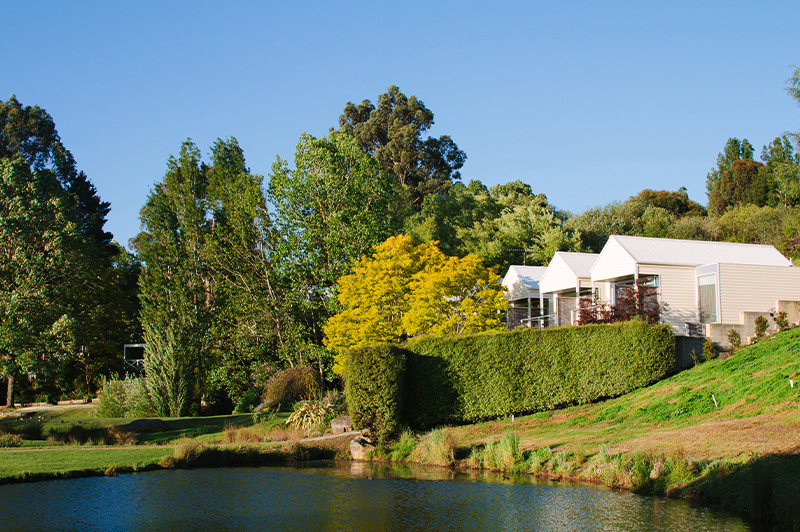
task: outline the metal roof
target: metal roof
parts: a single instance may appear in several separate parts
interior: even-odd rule
[[[506,285],[506,280],[511,279],[514,274],[529,289],[539,289],[539,282],[547,269],[546,267],[516,265],[512,265],[503,280],[503,285]]]
[[[569,268],[574,273],[576,277],[585,278],[590,278],[590,271],[600,254],[590,253],[568,252],[556,252],[556,255],[560,256]]]
[[[698,266],[706,264],[719,263],[780,266],[792,266],[792,262],[780,253],[775,247],[768,245],[749,244],[725,242],[714,242],[614,235],[609,238],[609,242],[616,241],[638,264],[665,264]]]

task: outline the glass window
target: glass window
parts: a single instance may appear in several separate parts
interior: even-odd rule
[[[702,323],[717,323],[717,305],[716,282],[716,274],[711,274],[707,275],[698,276],[700,321]]]

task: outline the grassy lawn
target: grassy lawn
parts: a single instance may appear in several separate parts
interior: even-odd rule
[[[219,449],[234,448],[230,456],[216,456],[222,460],[275,460],[281,457],[252,454],[242,457],[240,451],[243,444],[260,446],[267,452],[296,434],[283,428],[288,412],[255,418],[251,415],[236,415],[163,419],[170,429],[163,432],[134,434],[127,431],[126,426],[132,419],[94,417],[94,405],[35,406],[21,409],[0,418],[0,433],[19,435],[18,446],[0,448],[0,482],[79,476],[83,474],[110,474],[156,468],[160,462],[165,467],[176,467],[176,462],[170,459],[177,455],[185,466],[195,455],[213,446]]]
[[[0,452],[0,480],[10,478],[24,478],[31,475],[56,473],[56,476],[67,477],[72,472],[89,470],[105,472],[146,469],[172,453],[172,449],[168,447],[141,446],[105,447],[63,446],[64,447],[36,450],[7,450]]]

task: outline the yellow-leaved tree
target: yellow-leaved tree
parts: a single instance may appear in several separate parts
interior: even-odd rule
[[[343,372],[347,349],[385,342],[400,342],[410,336],[429,334],[435,335],[468,333],[502,329],[501,313],[506,307],[506,302],[496,269],[483,267],[480,257],[469,255],[463,258],[445,256],[437,247],[435,242],[414,246],[409,235],[398,235],[390,238],[376,247],[372,257],[364,257],[356,263],[351,274],[341,277],[338,282],[338,299],[344,310],[330,319],[324,328],[326,347],[336,353],[335,371]]]

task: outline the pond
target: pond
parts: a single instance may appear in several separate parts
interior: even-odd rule
[[[294,467],[228,468],[157,472],[0,486],[0,518],[3,531],[199,531],[389,531],[457,531],[516,530],[549,531],[744,531],[752,529],[741,520],[708,507],[694,507],[687,502],[655,497],[645,497],[595,486],[541,482],[527,476],[511,476],[480,472],[460,473],[442,469],[350,462],[326,462]]]

